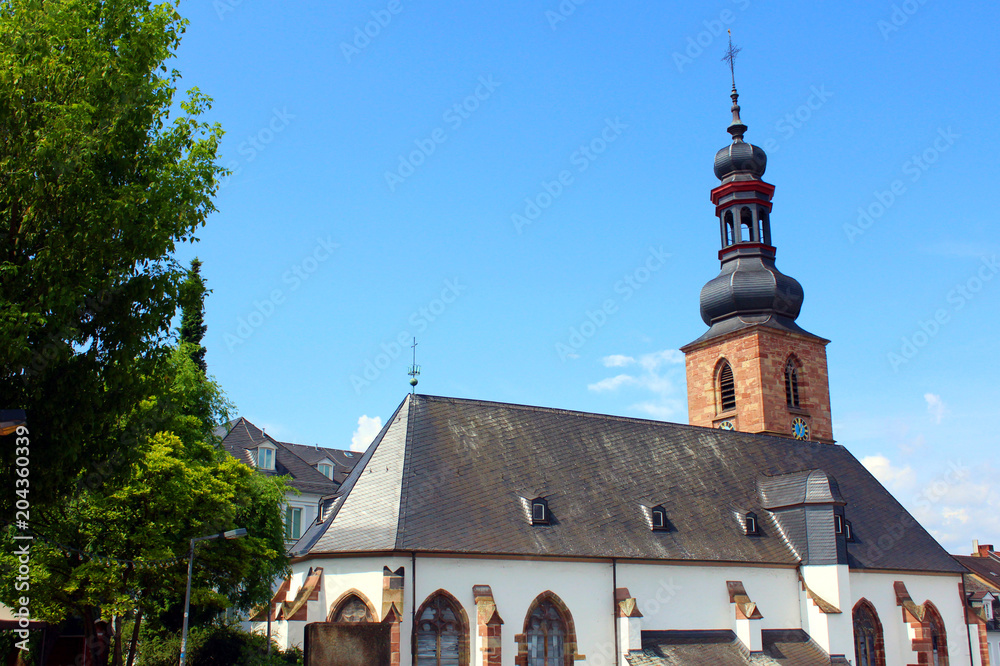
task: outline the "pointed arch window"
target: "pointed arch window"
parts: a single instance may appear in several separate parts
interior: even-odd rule
[[[736,409],[736,397],[734,377],[732,369],[728,362],[723,361],[718,372],[718,381],[719,411],[724,412]]]
[[[735,244],[735,234],[734,217],[732,211],[728,211],[725,213],[724,220],[725,246],[729,246]]]
[[[799,389],[799,383],[797,369],[797,365],[794,358],[789,358],[786,364],[784,372],[786,399],[787,407],[800,408]]]
[[[930,653],[930,658],[929,663],[933,666],[948,666],[949,662],[948,657],[947,639],[943,621],[940,615],[930,602],[924,604],[926,609],[925,613],[927,629],[930,641],[929,649]]]
[[[873,607],[866,600],[862,600],[855,607],[853,613],[853,625],[857,666],[885,666],[884,644],[881,624]]]
[[[566,624],[561,614],[554,604],[546,600],[539,604],[529,618],[529,627],[527,633],[528,655],[528,666],[562,666],[564,661],[566,634]]]
[[[375,622],[375,617],[373,612],[369,605],[357,593],[347,593],[336,605],[330,615],[330,621],[335,622],[360,623]]]
[[[455,598],[440,590],[424,603],[417,614],[416,643],[417,654],[416,661],[417,666],[459,666],[468,662],[469,654],[469,641],[467,621],[463,611]]]

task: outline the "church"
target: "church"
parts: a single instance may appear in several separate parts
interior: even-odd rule
[[[746,140],[734,83],[729,141],[715,156],[714,171],[721,183],[710,192],[719,226],[721,272],[703,287],[700,307],[707,332],[682,348],[686,358],[689,425],[417,393],[406,396],[334,495],[319,500],[315,518],[292,548],[292,575],[282,583],[265,617],[280,643],[305,645],[306,664],[407,664],[443,666],[626,666],[783,664],[881,666],[983,664],[977,615],[967,612],[962,568],[848,450],[834,441],[824,339],[795,324],[804,298],[800,283],[777,270],[771,235],[773,185],[764,181],[766,154]],[[265,632],[264,611],[253,627]]]

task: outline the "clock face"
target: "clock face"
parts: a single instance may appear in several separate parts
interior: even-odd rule
[[[809,427],[807,423],[804,419],[798,417],[792,420],[792,433],[795,438],[801,440],[809,440]]]
[[[717,425],[718,428],[724,430],[734,430],[735,428],[733,422],[730,420],[726,420],[721,422]]]

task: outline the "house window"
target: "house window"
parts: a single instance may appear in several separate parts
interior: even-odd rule
[[[834,517],[834,521],[835,533],[838,535],[842,535],[844,532],[844,521],[842,516],[835,514]]]
[[[665,509],[661,506],[656,506],[651,509],[652,527],[653,531],[667,530],[668,526]]]
[[[274,450],[266,447],[258,447],[258,467],[261,469],[270,470],[274,470]]]
[[[318,471],[328,478],[333,479],[333,467],[328,464],[318,464]]]
[[[724,412],[736,409],[736,399],[734,378],[732,369],[728,362],[723,361],[718,374],[718,382],[720,406],[720,412]]]
[[[463,645],[468,641],[461,612],[454,602],[442,593],[438,593],[423,605],[418,615],[417,626],[417,651],[416,662],[417,666],[458,666],[468,662],[467,648],[463,651]]]
[[[544,498],[535,498],[531,504],[532,509],[531,516],[531,521],[533,525],[542,524],[549,524],[550,520],[550,515],[547,502]]]
[[[744,522],[746,536],[755,536],[759,535],[759,526],[756,514],[752,512],[748,512],[745,517]]]
[[[527,666],[563,666],[565,659],[566,624],[559,610],[549,600],[543,600],[529,616],[528,627],[526,634],[528,655]]]
[[[844,520],[844,534],[847,542],[854,542],[853,531],[852,525],[851,525],[850,521]]]
[[[301,534],[302,508],[286,507],[285,522],[285,536],[286,540],[296,540],[300,538]]]
[[[799,396],[797,372],[797,368],[794,360],[790,358],[786,363],[784,376],[785,380],[786,403],[788,407],[796,408],[800,408]]]
[[[866,601],[862,601],[855,608],[853,615],[853,625],[855,644],[855,650],[858,666],[885,666],[883,639],[881,625],[873,608]]]

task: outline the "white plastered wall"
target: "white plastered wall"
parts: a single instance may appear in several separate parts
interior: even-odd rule
[[[874,605],[882,625],[886,656],[886,666],[900,666],[916,662],[916,656],[912,649],[909,625],[903,621],[902,608],[897,605],[893,585],[894,581],[903,581],[914,604],[922,604],[929,599],[941,614],[944,623],[949,653],[949,664],[970,664],[969,642],[964,608],[959,592],[960,575],[931,575],[907,573],[874,573],[852,570],[850,574],[853,603],[842,610],[847,614],[851,614],[856,603],[864,598]]]

